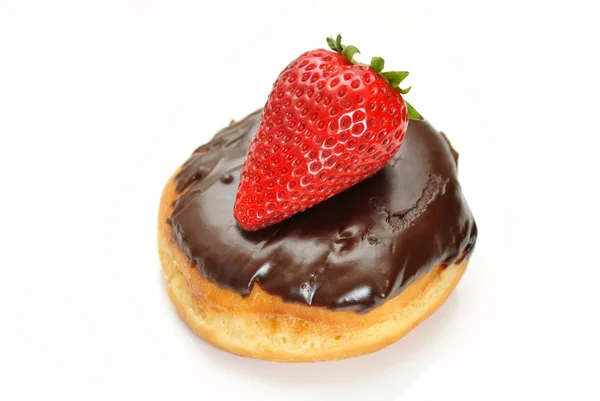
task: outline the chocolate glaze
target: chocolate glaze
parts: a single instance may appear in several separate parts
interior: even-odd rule
[[[260,109],[217,133],[211,141],[197,149],[175,177],[176,190],[180,195],[168,220],[173,230],[173,238],[202,275],[222,287],[247,296],[256,282],[265,290],[289,302],[297,302],[339,310],[351,310],[361,313],[367,312],[402,292],[409,284],[436,265],[448,265],[467,257],[473,250],[477,235],[476,224],[462,194],[456,175],[457,154],[443,135],[432,128],[427,122],[411,121],[401,150],[385,168],[372,177],[325,201],[274,226],[255,232],[246,232],[238,227],[233,216],[233,205],[239,182],[239,175],[249,144],[260,124]]]

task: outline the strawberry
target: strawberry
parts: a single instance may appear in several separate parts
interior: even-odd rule
[[[360,51],[355,47],[342,45],[340,34],[336,39],[328,38],[327,42],[332,51],[321,49],[306,52],[290,63],[279,75],[267,100],[258,130],[250,145],[242,171],[234,208],[234,217],[242,228],[253,231],[275,224],[328,198],[354,185],[381,170],[398,151],[404,138],[409,118],[422,118],[411,105],[404,101],[402,95],[409,91],[397,87],[409,72],[382,72],[385,60],[374,56],[369,66],[354,61],[354,55]]]

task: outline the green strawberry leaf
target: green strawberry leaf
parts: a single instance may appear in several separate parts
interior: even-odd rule
[[[342,51],[342,55],[348,60],[352,62],[355,54],[360,53],[360,50],[354,46],[350,45],[344,47]]]
[[[336,43],[333,38],[329,37],[327,37],[326,40],[328,45],[332,50],[337,51]]]
[[[423,116],[412,106],[409,102],[405,101],[405,106],[406,104],[409,119],[418,120],[423,120]]]
[[[388,83],[393,87],[397,87],[409,74],[409,72],[405,71],[394,71],[390,72],[384,72],[380,74],[388,81]]]
[[[383,70],[385,62],[385,60],[383,58],[379,57],[376,56],[371,59],[370,67],[378,73],[379,73]]]

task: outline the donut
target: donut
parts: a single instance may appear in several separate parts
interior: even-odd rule
[[[168,294],[180,316],[195,333],[214,346],[241,356],[280,362],[306,362],[344,359],[377,351],[398,340],[440,307],[461,279],[476,243],[477,227],[457,179],[457,154],[446,137],[425,121],[410,121],[403,145],[391,161],[378,173],[337,195],[273,226],[254,232],[245,231],[237,225],[232,212],[241,170],[250,143],[259,126],[262,111],[258,110],[219,131],[208,143],[199,147],[168,181],[161,196],[158,220],[158,249],[167,282]]]

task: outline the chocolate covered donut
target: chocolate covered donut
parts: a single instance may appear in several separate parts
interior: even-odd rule
[[[170,295],[183,318],[199,335],[221,348],[242,355],[271,360],[300,361],[339,359],[374,351],[398,339],[436,309],[446,298],[460,279],[476,242],[477,227],[457,181],[457,155],[444,135],[424,121],[411,121],[401,149],[380,172],[335,196],[268,228],[252,232],[241,230],[232,214],[240,172],[250,143],[259,126],[261,115],[260,110],[218,132],[210,142],[198,148],[169,181],[163,193],[159,217],[159,250],[169,284]]]

